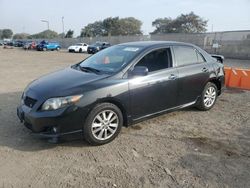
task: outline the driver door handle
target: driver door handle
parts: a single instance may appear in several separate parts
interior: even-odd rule
[[[204,67],[202,70],[202,72],[208,72],[208,68]]]
[[[177,76],[175,74],[171,74],[168,78],[170,79],[168,80],[173,80],[177,79]]]

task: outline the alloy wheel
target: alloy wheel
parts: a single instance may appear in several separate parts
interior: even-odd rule
[[[119,124],[119,120],[118,116],[114,111],[110,110],[105,110],[103,111],[102,111],[98,114],[95,117],[92,123],[91,128],[92,133],[94,137],[98,140],[106,140],[113,136],[117,130]]]
[[[214,87],[210,86],[211,87],[208,87],[205,93],[204,97],[203,101],[204,99],[204,105],[208,108],[210,108],[214,103],[216,99],[216,95],[217,95],[216,93],[216,89]]]

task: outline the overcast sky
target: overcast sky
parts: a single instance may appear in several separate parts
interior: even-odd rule
[[[141,20],[143,22],[142,31],[146,34],[154,30],[151,25],[156,18],[170,17],[174,18],[182,13],[188,13],[192,11],[202,17],[208,20],[208,31],[212,31],[212,24],[214,31],[233,30],[250,30],[250,0],[122,0],[88,0],[44,0],[40,1],[36,0],[0,0],[0,29],[7,28],[11,28],[15,33],[24,32],[32,34],[47,29],[46,23],[41,22],[40,19],[48,20],[50,24],[50,29],[54,30],[60,34],[62,31],[62,16],[64,16],[65,30],[72,29],[75,31],[75,36],[79,35],[81,29],[89,23],[109,17],[113,17],[117,16],[122,17],[129,17],[131,16]]]

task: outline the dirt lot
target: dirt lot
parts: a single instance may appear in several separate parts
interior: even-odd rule
[[[100,147],[91,147],[81,140],[80,135],[75,138],[68,138],[63,142],[57,145],[49,143],[45,140],[34,137],[18,120],[16,114],[16,107],[19,103],[22,91],[29,82],[42,75],[67,66],[83,59],[86,55],[82,54],[71,54],[64,52],[27,52],[20,50],[6,50],[0,49],[0,187],[106,187],[219,187],[250,187],[250,91],[228,90],[218,99],[216,106],[209,112],[200,112],[193,108],[189,108],[181,111],[169,113],[135,125],[129,128],[123,128],[122,132],[118,138],[111,143]]]

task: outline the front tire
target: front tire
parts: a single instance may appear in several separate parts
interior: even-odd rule
[[[198,103],[197,108],[203,111],[205,111],[209,110],[213,107],[216,102],[218,94],[218,90],[216,85],[214,83],[208,82],[205,87],[202,93],[201,98]]]
[[[87,142],[92,145],[100,145],[108,143],[115,139],[119,133],[123,125],[123,118],[121,110],[115,105],[110,103],[101,103],[94,107],[93,109],[88,116],[85,123],[83,130],[84,137]]]

